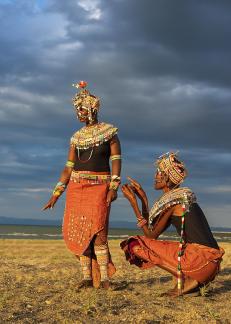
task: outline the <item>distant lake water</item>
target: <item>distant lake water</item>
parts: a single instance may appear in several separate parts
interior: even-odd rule
[[[27,225],[0,225],[0,239],[38,239],[57,240],[62,239],[62,232],[61,227],[57,226],[41,226],[35,225],[37,226]],[[142,235],[142,232],[140,230],[121,228],[110,228],[109,231],[109,239],[125,239],[133,235]],[[214,231],[213,233],[217,241],[231,241],[231,232]],[[175,232],[171,231],[166,231],[162,236],[161,234],[160,239],[167,240],[178,240],[179,236]]]

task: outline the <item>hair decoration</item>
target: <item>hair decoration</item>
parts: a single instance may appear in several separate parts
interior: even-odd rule
[[[74,87],[82,89],[82,90],[75,95],[72,100],[75,109],[76,109],[78,116],[82,116],[81,108],[86,109],[88,113],[86,117],[88,118],[90,123],[92,123],[93,119],[92,115],[98,112],[99,110],[100,105],[100,101],[99,97],[94,96],[96,95],[91,94],[89,90],[85,89],[87,87],[88,83],[85,81],[80,81],[77,83],[72,85],[74,86]]]
[[[74,84],[72,84],[73,87],[80,88],[84,88],[89,84],[85,81],[79,81],[78,83]]]
[[[160,156],[155,163],[156,167],[157,165],[157,170],[166,174],[171,182],[176,185],[178,185],[183,182],[187,175],[187,171],[183,162],[180,161],[177,156],[178,150],[176,153],[172,152],[168,152]]]

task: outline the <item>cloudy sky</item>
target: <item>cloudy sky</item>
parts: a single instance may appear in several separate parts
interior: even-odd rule
[[[65,163],[70,136],[81,126],[75,117],[71,102],[75,89],[70,85],[75,81],[88,80],[91,92],[101,97],[102,101],[100,120],[114,124],[118,127],[123,151],[123,180],[128,175],[140,181],[146,189],[151,202],[160,195],[152,189],[154,159],[168,150],[180,150],[179,156],[188,166],[189,176],[185,184],[194,190],[210,224],[214,226],[231,227],[231,106],[231,70],[230,66],[231,48],[231,2],[223,0],[177,0],[67,0],[0,0],[0,40],[1,44],[0,59],[0,101],[1,175],[0,216],[24,218],[51,219],[62,219],[64,196],[53,211],[42,212],[41,208],[47,201]],[[120,193],[118,201],[113,204],[111,220],[135,220],[127,203]]]

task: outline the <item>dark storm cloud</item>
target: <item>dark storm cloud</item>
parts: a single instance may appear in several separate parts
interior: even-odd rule
[[[198,194],[203,205],[211,214],[211,220],[218,225],[215,215],[219,207],[223,224],[231,226],[227,211],[230,207],[231,179],[230,165],[231,159],[229,135],[231,113],[230,104],[230,64],[231,46],[230,42],[231,6],[230,1],[164,1],[107,0],[25,1],[5,1],[0,4],[1,30],[0,77],[0,134],[2,141],[0,166],[4,173],[2,177],[4,206],[1,213],[10,216],[46,217],[39,214],[39,204],[47,199],[48,189],[53,186],[65,162],[70,135],[80,126],[76,123],[70,101],[75,91],[71,86],[72,82],[82,79],[88,80],[92,91],[102,98],[101,119],[116,124],[120,130],[124,159],[123,177],[128,174],[141,179],[152,200],[157,194],[152,192],[153,159],[165,151],[180,149],[180,154],[188,166],[190,174],[186,184],[192,187]],[[113,212],[116,218],[116,209],[121,218],[129,211],[125,201],[120,198]],[[17,210],[9,206],[12,199],[21,206]],[[62,211],[59,206],[56,216],[61,216]]]

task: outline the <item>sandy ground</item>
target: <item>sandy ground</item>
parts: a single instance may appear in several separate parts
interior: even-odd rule
[[[114,262],[117,268],[117,272],[113,278],[111,290],[107,291],[99,289],[89,289],[85,291],[79,291],[75,288],[81,277],[79,271],[78,261],[66,248],[63,241],[23,240],[0,240],[0,253],[1,257],[0,272],[0,323],[118,323],[122,322],[133,323],[231,323],[231,243],[225,243],[220,244],[226,251],[221,272],[214,282],[204,290],[205,296],[186,298],[177,298],[161,297],[161,293],[171,288],[173,284],[171,275],[157,268],[141,271],[137,267],[128,265],[119,246],[119,240],[110,241],[110,247]]]

